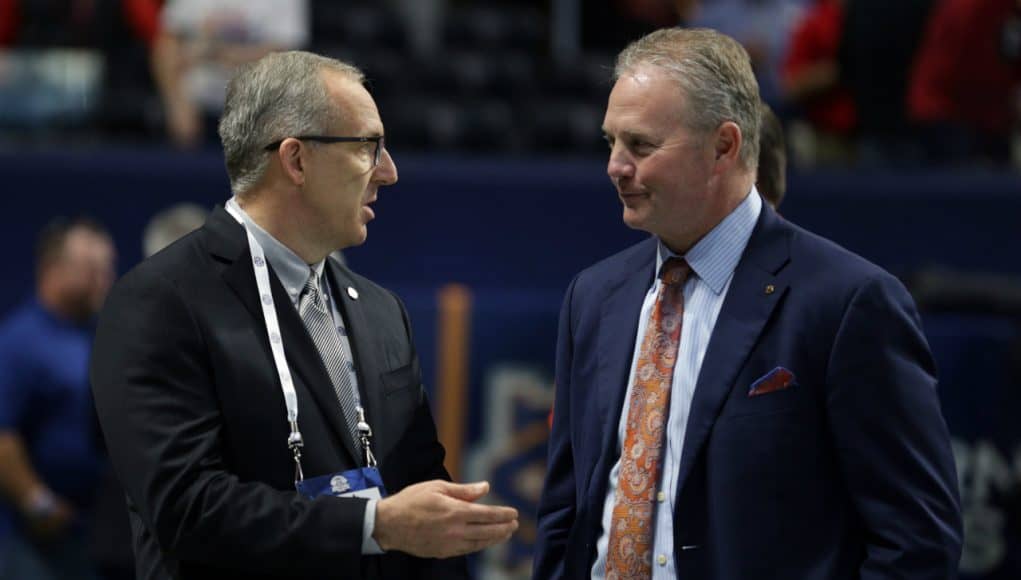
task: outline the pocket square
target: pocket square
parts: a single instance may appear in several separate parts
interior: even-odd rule
[[[786,389],[796,384],[795,376],[791,371],[783,367],[776,367],[761,378],[755,381],[749,389],[748,396],[752,397]]]

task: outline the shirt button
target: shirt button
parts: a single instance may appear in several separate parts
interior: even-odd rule
[[[657,494],[657,501],[661,503],[665,501],[666,497],[666,495],[664,491],[659,491]]]
[[[664,554],[659,554],[657,558],[657,563],[661,566],[665,566],[667,562],[667,556]]]

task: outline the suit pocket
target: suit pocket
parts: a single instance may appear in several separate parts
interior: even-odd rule
[[[381,381],[383,385],[384,396],[388,398],[400,393],[420,386],[420,380],[413,362],[402,367],[381,373]]]
[[[754,396],[748,397],[749,388],[745,385],[735,388],[718,419],[725,420],[762,415],[772,415],[798,411],[804,403],[805,396],[804,389],[801,385],[795,384],[786,388]]]

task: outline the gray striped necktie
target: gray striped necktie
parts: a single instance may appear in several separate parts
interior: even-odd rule
[[[351,376],[354,372],[353,361],[350,351],[340,339],[328,306],[323,299],[318,278],[313,270],[299,298],[299,313],[318,351],[330,378],[356,449],[360,450],[359,434],[357,430],[357,419],[355,386]]]

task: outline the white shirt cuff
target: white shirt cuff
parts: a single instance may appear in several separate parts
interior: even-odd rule
[[[366,505],[363,527],[363,540],[361,553],[364,555],[376,555],[384,553],[372,536],[375,528],[375,522],[377,499],[369,499]]]

